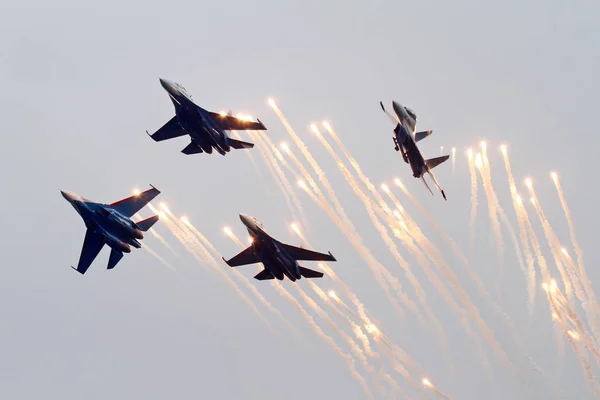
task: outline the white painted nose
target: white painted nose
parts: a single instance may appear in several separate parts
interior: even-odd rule
[[[248,226],[246,227],[254,225],[254,223],[253,218],[245,214],[239,214],[240,219],[244,225]]]
[[[68,201],[71,203],[76,200],[79,196],[71,192],[67,191],[61,191],[62,196]]]

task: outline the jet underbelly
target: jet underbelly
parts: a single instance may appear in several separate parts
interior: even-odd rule
[[[414,177],[419,178],[423,173],[423,167],[425,166],[425,162],[423,157],[418,148],[414,142],[410,142],[407,148],[407,157],[409,160]]]

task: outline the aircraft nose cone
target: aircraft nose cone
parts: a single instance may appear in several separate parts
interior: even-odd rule
[[[162,78],[159,78],[159,80],[162,86],[165,90],[169,90],[171,87],[172,86],[170,81],[167,80]]]
[[[395,101],[392,101],[392,105],[395,112],[399,115],[403,114],[403,108],[400,104]]]
[[[250,220],[250,217],[248,215],[244,214],[239,214],[239,217],[242,222],[246,225],[247,225]]]
[[[72,202],[75,200],[76,197],[77,196],[72,193],[67,191],[62,191],[61,189],[61,193],[62,195],[67,201]]]

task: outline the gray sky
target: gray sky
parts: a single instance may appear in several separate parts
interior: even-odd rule
[[[84,236],[84,226],[58,190],[70,190],[97,201],[114,202],[151,183],[164,192],[158,197],[179,214],[186,214],[226,258],[239,250],[221,231],[226,224],[243,237],[238,212],[255,215],[276,238],[296,245],[300,242],[287,227],[292,220],[281,192],[265,168],[257,148],[251,150],[267,182],[257,173],[245,151],[234,151],[226,156],[183,156],[187,138],[154,144],[143,131],[159,129],[173,114],[173,107],[157,79],[163,77],[182,83],[201,106],[214,111],[231,109],[260,117],[274,142],[292,142],[265,99],[272,96],[328,175],[347,212],[369,248],[401,281],[406,294],[416,303],[417,296],[323,146],[309,133],[308,124],[328,119],[375,185],[399,177],[464,250],[468,253],[469,177],[464,149],[488,139],[491,168],[499,201],[516,227],[499,145],[506,142],[520,190],[524,192],[523,178],[531,175],[543,206],[561,240],[570,248],[567,226],[548,172],[557,169],[570,205],[593,288],[598,280],[595,226],[600,223],[593,209],[595,176],[591,172],[600,142],[594,129],[598,105],[600,58],[600,2],[509,1],[485,5],[477,1],[349,2],[180,2],[162,3],[108,1],[85,5],[78,0],[31,1],[0,5],[0,103],[3,131],[0,165],[4,194],[0,202],[4,226],[0,233],[3,258],[0,282],[0,397],[13,399],[198,398],[324,399],[329,398],[362,399],[364,395],[342,359],[314,333],[293,307],[266,282],[253,281],[254,267],[239,269],[300,332],[301,341],[267,309],[263,313],[279,333],[274,335],[229,286],[188,256],[163,224],[156,228],[182,255],[178,258],[152,236],[144,241],[177,268],[174,273],[141,249],[128,254],[114,271],[105,271],[109,251],[104,250],[84,277],[74,272]],[[561,357],[544,293],[539,290],[533,315],[528,316],[526,280],[516,261],[508,233],[504,229],[505,257],[499,265],[491,239],[486,197],[480,187],[476,246],[471,265],[514,324],[526,351],[544,371],[546,379],[532,371],[503,320],[480,294],[449,246],[398,189],[396,194],[442,253],[512,361],[510,369],[502,366],[489,345],[483,344],[495,379],[490,379],[469,336],[407,250],[399,245],[422,285],[431,307],[443,326],[454,368],[452,372],[433,336],[410,313],[399,319],[364,262],[337,228],[305,194],[298,191],[310,224],[305,230],[316,251],[331,250],[338,259],[334,270],[351,287],[391,339],[409,352],[444,393],[459,399],[545,398],[554,392],[544,384],[552,380],[568,398],[591,398],[580,363],[568,343]],[[421,146],[426,156],[439,156],[440,146],[457,148],[456,174],[449,163],[435,170],[450,200],[430,196],[392,149],[391,125],[376,103],[396,99],[417,111],[419,127],[435,131]],[[345,350],[349,349],[322,319],[314,318]],[[398,384],[410,392],[410,385],[398,374],[387,368]],[[317,284],[327,291],[334,283],[326,276]],[[540,239],[546,244],[540,226],[529,206]],[[282,284],[295,294],[292,282]]]

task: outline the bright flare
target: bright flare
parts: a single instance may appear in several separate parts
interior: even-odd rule
[[[311,124],[311,126],[310,126],[313,133],[318,134],[319,132],[317,126],[315,124]]]
[[[385,184],[385,183],[381,185],[382,190],[386,192],[386,193],[389,192],[389,188],[387,184]]]
[[[546,293],[549,289],[549,287],[547,283],[545,281],[542,285],[542,286],[545,292],[546,290]]]
[[[137,188],[133,190],[133,194],[136,196],[137,196],[141,193],[140,190],[138,190]]]
[[[333,299],[337,298],[337,297],[336,293],[332,290],[331,289],[328,293],[330,297],[335,298]]]
[[[306,189],[306,185],[304,181],[302,180],[300,180],[297,182],[300,187],[304,189]]]
[[[286,142],[282,142],[280,146],[284,151],[289,153],[290,151],[288,144]]]
[[[328,121],[323,121],[322,124],[327,130],[331,130],[331,127]]]
[[[275,107],[275,105],[276,105],[274,100],[272,98],[268,98],[268,103],[271,107]]]
[[[432,388],[433,386],[431,382],[426,378],[423,378],[422,383],[427,387]]]
[[[190,221],[189,220],[186,216],[183,216],[180,218],[183,223],[187,225],[190,225]]]
[[[568,250],[567,252],[566,248],[562,247],[561,250],[561,251],[564,255],[568,257],[569,255]]]
[[[519,205],[522,205],[523,203],[522,199],[520,195],[516,195],[516,200]]]
[[[526,186],[529,188],[533,187],[532,186],[532,179],[530,178],[526,178],[525,181]]]
[[[567,333],[572,339],[576,340],[579,340],[580,336],[578,332],[569,329],[568,331],[567,329]]]
[[[226,235],[231,237],[233,234],[232,230],[228,227],[224,227],[224,232]]]
[[[299,228],[298,227],[295,223],[292,223],[291,225],[291,229],[295,232],[299,234],[300,232]]]
[[[469,159],[471,159],[473,156],[473,150],[470,148],[468,148],[467,153]]]
[[[500,146],[501,152],[504,154],[502,155],[506,155],[507,151],[507,146],[503,144],[503,145]]]
[[[558,180],[558,176],[556,172],[551,172],[551,174],[550,175],[554,182],[556,182]]]

